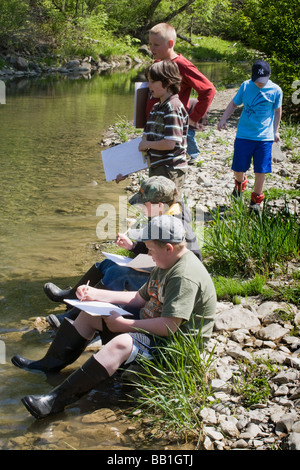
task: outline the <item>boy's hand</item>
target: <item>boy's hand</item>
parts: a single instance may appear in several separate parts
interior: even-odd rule
[[[121,181],[125,180],[127,177],[128,176],[123,176],[122,174],[118,174],[115,180],[117,184]]]
[[[217,127],[217,128],[220,132],[222,129],[227,129],[226,122],[226,120],[225,119],[221,119],[218,124]]]
[[[275,133],[275,138],[274,139],[275,143],[277,143],[281,141],[281,139],[279,133],[277,133],[279,132]]]
[[[139,145],[138,150],[144,152],[142,151],[146,151],[149,147],[148,141],[146,140],[142,140]]]
[[[119,233],[117,234],[117,238],[115,242],[117,245],[125,249],[130,250],[131,250],[133,246],[133,242],[125,234]]]
[[[77,298],[82,301],[86,300],[87,301],[96,300],[95,295],[95,290],[97,293],[97,289],[94,288],[87,285],[82,285],[77,288],[76,293]]]
[[[102,317],[110,331],[113,332],[120,332],[124,331],[124,327],[126,324],[126,320],[123,316],[116,312],[117,311],[112,310],[109,316],[106,316]]]

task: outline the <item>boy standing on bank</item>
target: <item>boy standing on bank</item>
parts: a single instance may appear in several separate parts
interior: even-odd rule
[[[139,150],[147,153],[149,164],[149,177],[156,176],[163,176],[172,180],[175,184],[179,193],[181,192],[184,182],[187,169],[187,159],[186,154],[188,123],[188,115],[186,110],[179,98],[178,93],[180,89],[181,78],[177,64],[171,61],[160,61],[151,65],[146,72],[149,90],[153,96],[159,100],[151,110],[144,129],[142,141],[139,146]]]
[[[227,107],[218,125],[218,131],[226,127],[226,121],[239,105],[244,105],[242,113],[238,124],[236,137],[234,145],[234,151],[232,167],[235,179],[235,187],[233,193],[234,196],[240,196],[245,189],[248,182],[246,172],[250,167],[253,156],[253,161],[255,177],[255,183],[251,196],[250,209],[259,212],[261,204],[264,198],[263,190],[265,179],[265,173],[272,173],[272,146],[274,141],[280,142],[279,128],[282,112],[282,98],[283,96],[281,88],[270,80],[271,69],[268,63],[262,60],[258,60],[253,65],[251,79],[242,83],[236,95]]]
[[[177,64],[182,79],[179,94],[179,98],[188,112],[189,110],[189,101],[192,89],[197,93],[197,102],[189,116],[189,122],[191,129],[196,127],[197,123],[204,117],[215,95],[216,90],[213,84],[197,69],[195,65],[180,54],[174,51],[177,35],[174,27],[166,23],[159,23],[149,30],[149,44],[151,52],[155,61],[159,61],[170,60]],[[191,156],[193,145],[195,138],[194,133],[189,128],[187,139],[187,153]],[[155,97],[150,96],[147,103],[147,117],[155,101]]]

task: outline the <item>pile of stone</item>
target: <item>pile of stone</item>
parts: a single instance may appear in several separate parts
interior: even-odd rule
[[[300,311],[293,305],[274,302],[263,302],[258,298],[241,299],[241,305],[220,302],[210,347],[214,360],[216,375],[211,384],[211,404],[200,412],[203,423],[204,437],[203,445],[205,449],[254,449],[258,450],[275,449],[300,450],[300,334],[293,336],[292,331],[300,325]],[[216,208],[226,206],[234,186],[231,163],[238,116],[230,119],[226,130],[219,132],[215,126],[227,105],[237,91],[232,89],[217,93],[210,112],[210,122],[203,133],[197,137],[201,151],[199,162],[189,166],[183,193],[187,204],[191,209],[196,206],[201,208],[207,215]],[[284,149],[284,143],[273,145],[273,172],[266,177],[265,189],[278,188],[284,191],[300,188],[300,178],[294,177],[300,173],[300,166],[296,159],[292,159],[292,152]],[[270,394],[267,400],[248,407],[244,405],[243,397],[237,393],[237,381],[243,379],[242,362],[246,364],[272,368],[273,374],[267,374]],[[129,176],[127,190],[130,194],[138,191],[141,176],[147,178],[147,171]],[[300,214],[300,197],[289,198],[288,207],[291,212]],[[278,210],[286,204],[283,196],[271,202]],[[252,190],[254,182],[253,172],[248,172],[248,189]],[[278,310],[285,311],[291,320],[286,321],[278,314]],[[300,142],[295,139],[294,145],[299,155]]]
[[[216,376],[211,383],[211,404],[200,412],[204,428],[204,446],[206,450],[254,449],[258,450],[279,449],[300,450],[300,337],[292,334],[294,328],[300,325],[300,311],[292,304],[272,302],[263,302],[257,297],[250,297],[237,306],[230,303],[219,303],[213,335],[210,341],[208,351],[214,359],[212,366]],[[255,365],[265,370],[270,394],[266,399],[250,406],[245,406],[245,398],[237,384],[247,380],[247,375],[243,370],[243,364]],[[288,321],[281,318],[291,318]],[[281,314],[286,311],[286,316]]]
[[[201,152],[198,163],[189,166],[183,190],[184,199],[191,209],[196,206],[202,209],[207,215],[216,208],[221,208],[227,205],[234,186],[233,172],[231,168],[233,148],[236,131],[235,123],[233,119],[228,125],[227,130],[219,132],[214,124],[207,126],[205,132],[197,138]],[[284,143],[280,144],[273,144],[273,154],[272,173],[266,176],[266,180],[264,190],[275,188],[282,191],[282,195],[271,202],[275,209],[280,209],[286,205],[285,197],[286,191],[300,189],[300,162],[292,159],[292,151],[284,150]],[[147,172],[143,171],[129,176],[129,183],[126,189],[131,193],[137,190],[141,177],[147,178]],[[300,215],[300,197],[296,196],[293,198],[289,198],[288,205],[289,210]],[[252,169],[247,173],[248,181],[247,190],[252,192],[254,185],[254,173]],[[299,155],[300,142],[295,138],[295,146]]]
[[[42,59],[36,60],[14,55],[7,55],[0,57],[5,61],[5,65],[0,70],[0,79],[5,80],[22,77],[32,78],[42,75],[60,74],[69,78],[77,78],[81,77],[88,78],[95,74],[100,74],[105,71],[111,69],[125,67],[130,68],[135,65],[143,63],[139,57],[138,57],[133,60],[128,56],[108,61],[104,60],[100,57],[96,60],[92,57],[86,57],[82,59],[73,59],[66,62],[59,56],[52,57],[52,62],[60,63],[60,65],[47,65]]]

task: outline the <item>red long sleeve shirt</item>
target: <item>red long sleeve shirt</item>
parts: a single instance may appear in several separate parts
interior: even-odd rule
[[[191,92],[193,88],[198,95],[198,102],[195,106],[190,116],[190,119],[197,122],[205,115],[215,95],[216,91],[214,86],[197,68],[193,63],[180,54],[172,60],[177,63],[182,79],[179,95],[180,100],[188,112],[188,105]],[[149,97],[147,103],[146,112],[148,117],[153,105],[159,100]]]

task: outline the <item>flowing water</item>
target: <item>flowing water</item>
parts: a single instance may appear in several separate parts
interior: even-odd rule
[[[18,353],[31,358],[41,357],[48,347],[54,332],[50,329],[39,328],[37,318],[64,311],[63,307],[48,300],[43,291],[44,282],[51,281],[62,287],[73,284],[100,257],[93,244],[97,241],[96,228],[99,217],[95,214],[100,203],[111,203],[118,215],[119,196],[125,194],[126,181],[119,184],[105,182],[99,143],[105,132],[120,117],[133,120],[134,83],[138,72],[129,71],[95,76],[88,80],[82,78],[75,80],[53,77],[31,80],[23,79],[6,83],[6,105],[0,105],[0,160],[1,164],[0,211],[0,397],[0,449],[72,449],[76,448],[119,449],[136,449],[147,444],[134,439],[122,414],[122,409],[126,408],[123,391],[114,386],[112,395],[109,388],[94,393],[68,408],[62,416],[36,422],[25,409],[20,400],[26,394],[46,392],[65,377],[64,372],[52,377],[27,372],[13,366],[9,358]],[[213,81],[224,72],[223,64],[203,64],[201,70]],[[89,420],[89,413],[99,408],[102,412]],[[85,353],[82,360],[86,360],[89,354]]]

